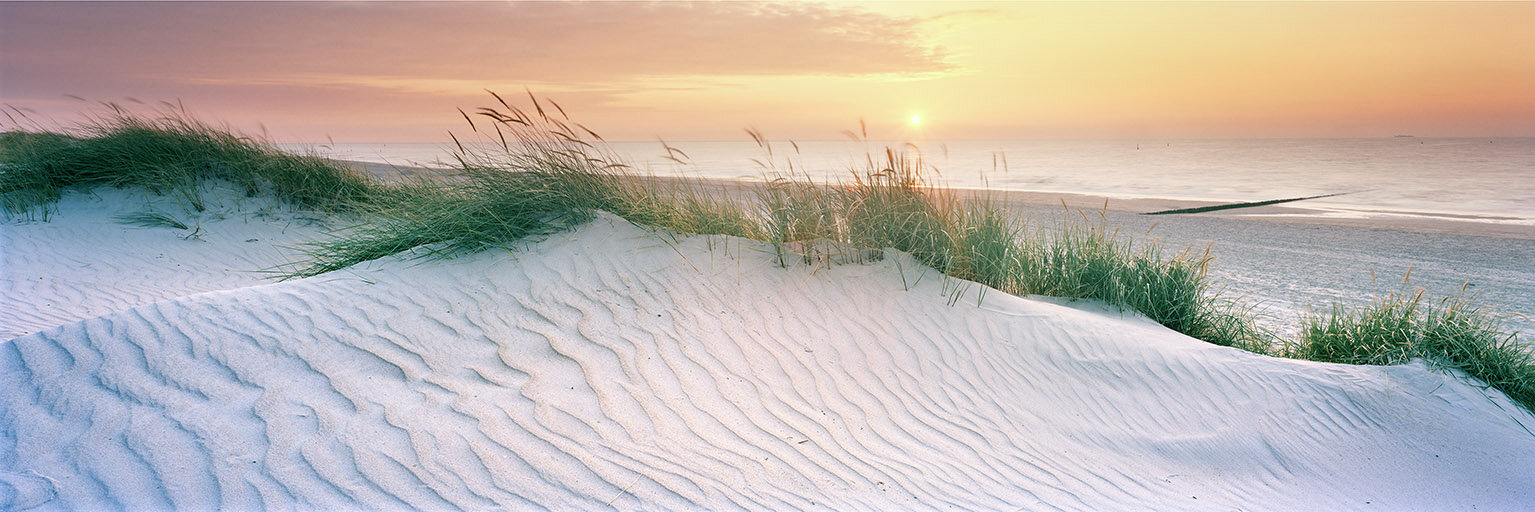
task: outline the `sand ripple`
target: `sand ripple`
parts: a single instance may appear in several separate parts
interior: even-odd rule
[[[296,243],[316,238],[323,231],[316,218],[288,208],[269,198],[246,198],[229,184],[211,183],[204,187],[205,212],[194,212],[183,201],[137,189],[98,189],[66,192],[48,222],[28,222],[15,219],[0,221],[0,340],[185,295],[262,284],[270,274],[262,272],[301,258]],[[189,230],[127,226],[114,217],[152,209],[188,224]]]
[[[1419,366],[1357,367],[1271,359],[1198,342],[1131,315],[990,293],[978,307],[973,286],[951,307],[955,285],[894,252],[878,264],[777,270],[762,245],[732,240],[693,238],[669,242],[609,217],[515,252],[495,251],[445,262],[384,260],[316,278],[206,293],[143,305],[0,343],[0,508],[81,509],[469,509],[832,510],[963,509],[1000,510],[1509,509],[1535,502],[1535,419],[1504,398]]]

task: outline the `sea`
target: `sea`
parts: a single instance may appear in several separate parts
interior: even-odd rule
[[[926,141],[916,142],[835,140],[756,143],[751,140],[690,142],[613,142],[606,147],[640,172],[664,176],[757,180],[789,173],[819,181],[846,181],[891,149],[921,158],[929,179],[951,188],[1075,193],[1115,198],[1153,198],[1226,202],[1243,202],[1321,196],[1303,202],[1310,215],[1348,218],[1447,219],[1486,224],[1530,236],[1479,236],[1473,228],[1463,233],[1427,233],[1299,223],[1278,223],[1193,215],[1152,217],[1108,211],[1109,222],[1139,243],[1157,242],[1169,253],[1211,250],[1211,279],[1223,296],[1251,303],[1265,325],[1284,334],[1295,334],[1303,316],[1329,311],[1335,305],[1355,306],[1389,293],[1422,293],[1429,302],[1469,292],[1502,317],[1507,329],[1528,344],[1535,333],[1535,138],[1438,138],[1399,136],[1361,139],[1101,140]],[[454,160],[451,143],[334,143],[321,145],[288,144],[285,149],[349,160],[429,167]],[[1040,207],[1022,213],[1032,220],[1062,215],[1061,207]]]

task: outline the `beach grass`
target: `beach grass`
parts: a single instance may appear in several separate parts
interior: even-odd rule
[[[950,278],[972,281],[1015,295],[1036,294],[1097,301],[1138,312],[1171,329],[1208,342],[1276,356],[1355,364],[1398,364],[1418,357],[1466,373],[1535,412],[1535,354],[1502,329],[1495,314],[1465,295],[1427,304],[1420,295],[1392,294],[1365,308],[1333,307],[1332,313],[1306,318],[1299,339],[1285,341],[1257,325],[1250,305],[1222,295],[1207,277],[1211,254],[1189,250],[1169,256],[1155,243],[1138,244],[1109,225],[1104,216],[1078,211],[1039,228],[987,198],[964,200],[927,178],[932,172],[913,147],[872,151],[844,182],[818,183],[797,172],[791,157],[780,170],[772,144],[758,132],[748,131],[763,150],[764,181],[731,189],[691,179],[659,178],[640,173],[609,152],[599,134],[569,119],[558,105],[529,96],[532,109],[523,109],[492,93],[497,105],[462,113],[474,138],[467,146],[454,134],[456,168],[448,176],[392,185],[378,184],[341,165],[315,157],[286,154],[265,143],[210,127],[180,112],[156,118],[136,117],[118,109],[77,134],[13,132],[0,135],[0,195],[8,212],[28,211],[56,200],[63,187],[74,185],[139,185],[196,201],[196,182],[212,178],[228,179],[255,195],[265,187],[282,199],[322,211],[358,213],[359,222],[310,245],[309,258],[283,277],[312,276],[408,251],[427,257],[454,257],[568,229],[604,211],[641,225],[679,233],[744,237],[771,244],[782,267],[798,263],[822,265],[878,258],[886,247],[902,251]],[[163,219],[145,217],[131,222],[165,226]],[[668,155],[686,156],[668,145]]]
[[[1535,412],[1535,353],[1504,330],[1497,316],[1476,303],[1474,296],[1463,290],[1458,295],[1425,301],[1423,291],[1391,293],[1365,306],[1350,309],[1335,305],[1328,313],[1313,313],[1304,319],[1299,338],[1286,347],[1284,355],[1300,359],[1351,364],[1390,365],[1421,359],[1439,367],[1457,370],[1503,392],[1516,402]]]
[[[574,123],[551,117],[540,107],[536,116],[505,104],[501,109],[483,108],[478,113],[495,126],[495,144],[501,151],[458,144],[456,173],[438,186],[420,185],[412,192],[393,191],[401,197],[369,210],[374,220],[342,231],[329,240],[313,244],[310,263],[289,277],[316,275],[418,247],[430,256],[450,257],[562,230],[590,219],[596,211],[606,211],[642,225],[670,228],[689,233],[731,235],[758,239],[757,223],[751,221],[744,205],[705,191],[699,183],[662,181],[630,173],[627,166],[592,142],[601,142],[597,135]]]
[[[196,185],[205,180],[220,179],[236,183],[250,196],[268,190],[279,198],[299,206],[325,212],[349,211],[377,197],[381,186],[340,163],[320,157],[288,153],[263,140],[241,135],[204,123],[174,105],[149,114],[139,114],[113,104],[106,104],[106,112],[90,116],[88,121],[68,133],[11,131],[0,135],[0,202],[7,215],[28,215],[57,201],[65,188],[79,185],[136,186],[183,197],[193,210],[204,210]]]
[[[771,145],[759,134],[752,134],[764,151],[769,180],[743,193],[731,195],[690,180],[666,180],[640,175],[604,149],[598,135],[534,101],[532,111],[515,107],[497,98],[499,105],[476,110],[479,123],[465,113],[476,144],[464,145],[455,134],[456,184],[375,210],[375,221],[352,228],[314,246],[308,266],[294,272],[293,277],[316,275],[413,248],[423,248],[424,255],[448,257],[563,230],[603,210],[638,224],[689,233],[730,235],[770,242],[782,266],[794,261],[827,264],[846,258],[836,247],[852,247],[856,258],[864,250],[895,248],[950,277],[973,281],[1013,294],[1040,294],[1101,301],[1140,312],[1176,330],[1221,345],[1265,348],[1273,343],[1243,307],[1212,292],[1206,274],[1210,255],[1165,257],[1156,245],[1136,246],[1103,223],[1065,221],[1052,230],[1029,231],[1020,218],[991,201],[961,201],[947,189],[928,182],[929,171],[918,154],[891,148],[869,155],[844,183],[820,183],[785,172],[778,174]]]
[[[121,223],[141,227],[152,228],[161,227],[185,230],[190,228],[184,223],[172,216],[164,213],[150,210],[150,211],[137,212],[117,216],[116,220]]]

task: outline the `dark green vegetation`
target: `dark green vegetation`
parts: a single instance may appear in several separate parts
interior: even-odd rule
[[[71,134],[10,131],[0,135],[0,207],[6,215],[29,215],[41,209],[46,219],[47,208],[58,199],[64,187],[80,185],[137,186],[184,197],[194,210],[204,209],[195,185],[206,179],[223,179],[241,186],[249,196],[267,190],[281,199],[303,207],[330,212],[350,211],[382,194],[384,189],[351,169],[327,159],[286,153],[263,141],[230,133],[198,121],[181,110],[171,108],[154,116],[137,116],[115,105],[108,105],[109,111]]]
[[[185,230],[190,228],[184,223],[172,216],[164,213],[152,211],[145,211],[116,216],[116,218],[120,223],[142,227],[149,228],[161,227]]]
[[[1335,306],[1329,314],[1313,314],[1303,322],[1300,339],[1286,348],[1285,355],[1293,358],[1352,364],[1393,365],[1420,358],[1442,367],[1459,370],[1506,394],[1515,401],[1535,412],[1535,352],[1518,342],[1514,335],[1505,333],[1496,318],[1464,294],[1425,303],[1422,291],[1413,293],[1392,293],[1365,307],[1349,310]]]
[[[312,246],[310,262],[287,277],[311,276],[411,250],[430,257],[451,257],[568,229],[604,211],[638,224],[685,234],[728,235],[770,242],[780,263],[830,264],[879,257],[883,247],[903,251],[950,278],[974,281],[1008,293],[1095,299],[1139,312],[1172,329],[1209,342],[1277,356],[1357,364],[1398,364],[1417,357],[1465,372],[1535,411],[1535,354],[1502,331],[1496,315],[1463,296],[1428,305],[1419,296],[1391,295],[1368,307],[1311,317],[1298,340],[1284,340],[1256,326],[1247,306],[1216,294],[1205,274],[1211,255],[1186,251],[1169,257],[1155,244],[1136,244],[1084,213],[1035,229],[994,201],[960,201],[950,191],[925,182],[922,158],[893,148],[868,157],[847,183],[824,184],[797,177],[792,157],[782,159],[788,172],[779,170],[772,143],[752,132],[766,156],[759,161],[769,179],[758,185],[724,185],[639,175],[607,151],[600,136],[567,118],[557,104],[534,101],[529,112],[497,98],[498,105],[463,115],[478,139],[459,148],[453,177],[386,187],[330,160],[282,153],[266,143],[216,130],[182,115],[146,120],[117,111],[77,135],[12,132],[0,135],[0,196],[10,214],[48,205],[67,185],[135,185],[185,196],[196,206],[195,183],[207,179],[228,179],[254,194],[267,189],[284,200],[322,211],[353,214],[361,221]],[[170,224],[146,217],[123,220],[147,226]],[[670,156],[687,158],[681,151],[667,146]]]
[[[1050,228],[1030,230],[1023,220],[991,201],[960,201],[947,191],[924,183],[921,160],[888,149],[880,160],[869,158],[850,184],[822,186],[806,182],[778,181],[758,195],[766,217],[765,239],[780,247],[780,259],[787,244],[797,242],[803,259],[815,259],[814,241],[823,240],[854,247],[898,249],[950,277],[977,282],[1016,295],[1034,294],[1100,300],[1111,305],[1133,309],[1170,328],[1213,343],[1262,351],[1273,344],[1270,335],[1257,327],[1243,307],[1212,292],[1205,272],[1210,255],[1185,253],[1167,258],[1156,244],[1136,246],[1102,222],[1065,220]]]

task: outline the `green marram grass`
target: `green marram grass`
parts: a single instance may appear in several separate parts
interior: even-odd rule
[[[268,189],[274,196],[299,206],[325,212],[349,211],[383,194],[383,187],[342,164],[324,158],[287,153],[262,140],[240,136],[197,120],[180,108],[169,107],[155,114],[141,115],[109,103],[107,112],[93,117],[70,134],[11,131],[0,135],[0,206],[8,216],[33,214],[57,201],[66,187],[82,185],[135,186],[182,197],[192,209],[204,209],[196,188],[203,180],[220,179],[235,183],[252,196]]]
[[[1327,313],[1314,313],[1304,319],[1299,339],[1286,346],[1283,355],[1301,359],[1352,364],[1391,365],[1422,359],[1433,365],[1457,370],[1503,392],[1515,401],[1535,411],[1535,352],[1504,331],[1498,317],[1485,310],[1464,289],[1459,295],[1427,302],[1420,291],[1391,293],[1364,307],[1352,309],[1335,306]]]
[[[758,227],[744,205],[706,191],[699,182],[666,182],[632,174],[624,163],[592,142],[601,142],[597,135],[571,121],[552,117],[536,102],[537,116],[503,103],[503,109],[483,108],[478,113],[494,128],[496,151],[458,144],[458,173],[436,186],[418,185],[414,191],[371,210],[371,222],[353,227],[313,247],[310,264],[292,276],[312,276],[411,249],[422,248],[430,255],[447,257],[504,245],[524,238],[556,232],[589,220],[596,211],[606,211],[642,225],[670,228],[689,233],[759,237]],[[470,124],[478,134],[480,125]]]
[[[0,196],[8,213],[47,205],[66,186],[81,184],[138,185],[195,200],[195,182],[216,177],[240,184],[253,194],[267,187],[280,198],[322,211],[359,213],[360,222],[312,245],[309,260],[286,277],[312,276],[411,250],[428,257],[453,257],[569,229],[604,211],[641,225],[687,234],[728,235],[771,243],[779,263],[832,264],[880,257],[883,247],[904,251],[949,278],[973,281],[1013,295],[1036,294],[1095,300],[1139,312],[1169,328],[1208,342],[1284,357],[1356,364],[1397,364],[1416,358],[1465,372],[1535,412],[1535,353],[1502,330],[1496,316],[1464,295],[1429,304],[1419,295],[1394,294],[1364,308],[1333,307],[1331,314],[1306,318],[1299,339],[1283,340],[1256,325],[1250,305],[1223,297],[1206,276],[1212,255],[1187,251],[1167,257],[1157,244],[1137,244],[1085,213],[1037,229],[988,198],[961,200],[950,190],[927,182],[930,169],[916,152],[889,148],[867,157],[845,183],[817,183],[797,171],[791,158],[780,171],[772,144],[758,132],[747,130],[763,151],[764,183],[733,188],[699,180],[659,178],[638,173],[606,149],[601,136],[570,119],[558,104],[529,96],[531,109],[518,108],[492,92],[497,104],[462,113],[475,139],[467,146],[451,133],[456,149],[454,174],[440,179],[384,186],[328,160],[282,153],[268,144],[214,129],[181,114],[145,119],[116,110],[78,134],[11,132],[0,136]],[[668,155],[681,161],[687,154],[667,145]],[[161,219],[133,219],[141,225],[164,225]]]
[[[116,220],[121,223],[140,227],[151,228],[161,227],[184,230],[191,228],[173,216],[160,212],[150,210],[148,211],[131,213],[117,216]]]

